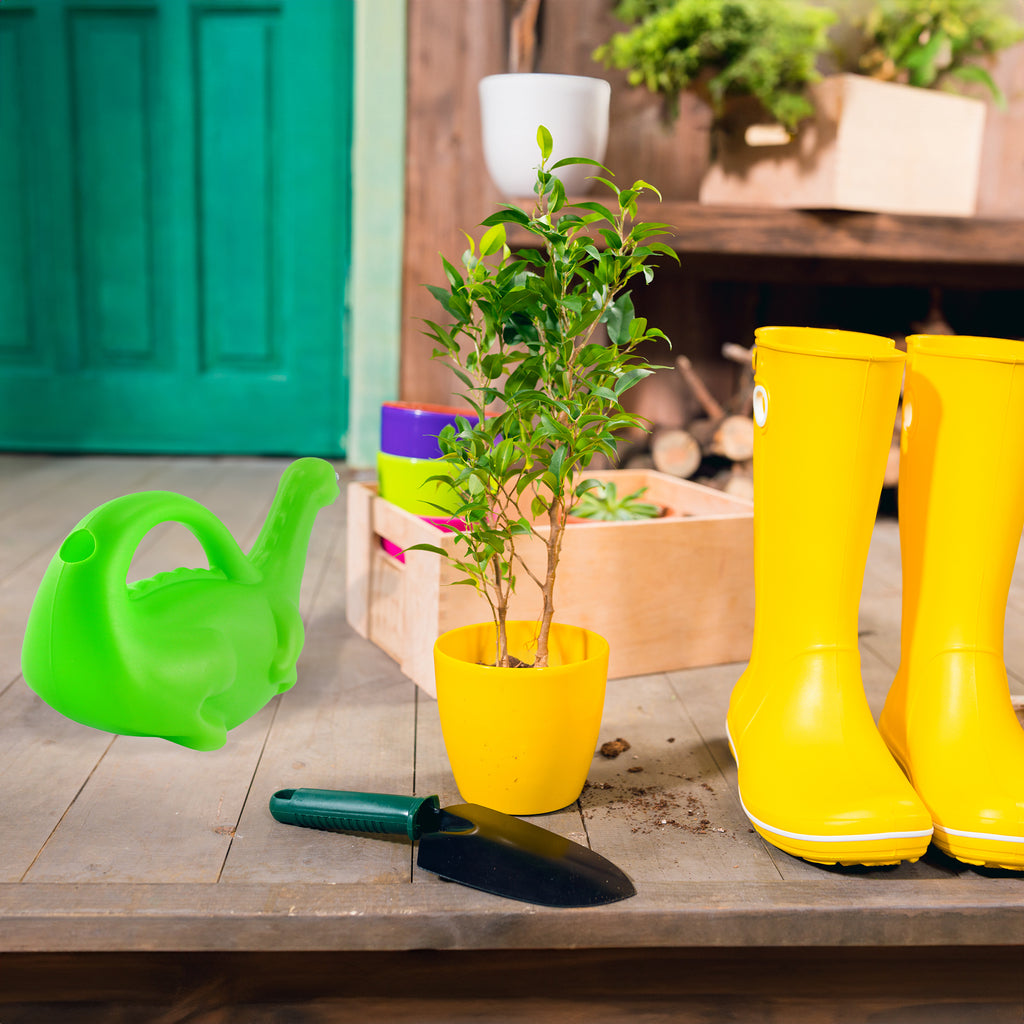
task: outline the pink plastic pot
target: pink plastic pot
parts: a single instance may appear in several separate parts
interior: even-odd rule
[[[463,520],[456,518],[429,517],[421,516],[420,518],[443,532],[451,532],[456,529],[464,529],[466,525]],[[403,565],[405,561],[405,554],[401,547],[382,537],[381,544],[386,553],[393,557]]]

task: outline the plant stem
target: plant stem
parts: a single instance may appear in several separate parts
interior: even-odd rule
[[[506,623],[509,598],[507,588],[502,585],[501,561],[495,556],[493,563],[495,578],[495,589],[496,599],[493,607],[496,624],[496,659],[495,663],[497,667],[509,667],[510,663],[508,648],[507,631]]]
[[[557,570],[565,527],[565,503],[559,494],[549,509],[549,518],[550,530],[547,547],[547,569],[542,587],[543,609],[537,644],[536,667],[547,667],[549,660],[549,636],[554,614],[554,590]]]

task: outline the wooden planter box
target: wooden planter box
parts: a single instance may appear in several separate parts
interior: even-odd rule
[[[792,140],[782,145],[749,145],[748,128],[765,118],[758,105],[740,102],[731,107],[714,137],[715,158],[701,185],[700,198],[703,203],[782,207],[804,209],[825,208],[926,215],[969,216],[975,214],[986,107],[980,100],[846,74],[827,77],[812,88],[817,115],[803,123]]]
[[[587,475],[615,481],[620,494],[647,486],[646,499],[668,506],[673,513],[661,519],[620,523],[570,523],[565,534],[556,593],[556,619],[597,631],[608,639],[611,649],[609,673],[612,678],[746,660],[750,655],[754,607],[753,570],[753,510],[752,503],[688,481],[647,470],[619,470]],[[432,649],[437,635],[451,628],[489,619],[488,605],[470,586],[449,585],[458,578],[447,561],[429,552],[407,552],[404,565],[382,549],[382,537],[403,548],[422,542],[454,548],[455,539],[378,496],[375,485],[355,482],[348,488],[347,617],[354,629],[386,651],[425,692],[435,695]],[[535,619],[539,613],[539,594],[522,572],[509,617]],[[542,564],[544,549],[539,539],[532,539],[520,549],[532,567]]]

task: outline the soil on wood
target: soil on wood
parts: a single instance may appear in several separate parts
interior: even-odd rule
[[[652,770],[658,780],[646,785],[635,784],[640,780],[624,778],[625,774],[636,775],[646,771],[642,764],[622,768],[623,777],[603,782],[586,781],[580,801],[584,816],[591,819],[600,808],[614,815],[621,814],[629,824],[632,833],[645,835],[670,829],[680,830],[694,835],[727,834],[727,830],[714,824],[702,794],[714,794],[715,790],[708,782],[698,778]],[[615,758],[631,747],[627,740],[619,738],[603,745],[599,752],[606,758]],[[680,780],[679,784],[665,784],[660,780],[674,778]],[[666,742],[675,742],[674,736]]]

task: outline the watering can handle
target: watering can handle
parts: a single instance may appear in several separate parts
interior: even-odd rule
[[[151,491],[121,496],[100,506],[82,520],[61,546],[58,556],[67,562],[81,561],[97,549],[103,552],[114,580],[125,581],[138,546],[149,531],[164,522],[176,522],[186,527],[200,543],[212,569],[222,570],[227,577],[240,582],[259,582],[260,575],[218,517],[193,499],[173,492]]]

